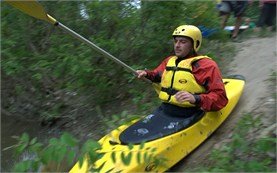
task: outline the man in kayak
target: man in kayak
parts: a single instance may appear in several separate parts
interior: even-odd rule
[[[217,111],[223,108],[228,102],[221,74],[216,62],[207,56],[202,56],[197,53],[201,47],[202,39],[201,31],[195,26],[191,25],[181,25],[174,30],[173,35],[175,55],[165,58],[158,67],[153,70],[136,70],[138,78],[145,77],[155,83],[160,83],[161,87],[161,91],[159,93],[159,97],[163,102],[159,108],[155,110],[154,114],[163,112],[163,113],[175,116],[189,116],[200,110],[207,111]]]

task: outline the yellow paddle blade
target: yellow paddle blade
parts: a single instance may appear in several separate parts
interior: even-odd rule
[[[24,13],[28,14],[29,15],[38,19],[44,20],[51,23],[51,24],[55,24],[57,23],[56,19],[55,19],[46,13],[44,9],[37,1],[33,0],[23,0],[19,1],[9,0],[5,0],[3,1],[18,9]]]

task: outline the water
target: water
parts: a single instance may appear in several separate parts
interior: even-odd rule
[[[68,124],[64,125],[69,127],[64,128],[61,121],[60,125],[56,124],[50,127],[49,125],[42,126],[40,120],[28,120],[21,118],[13,116],[8,116],[2,113],[1,118],[1,168],[0,172],[10,172],[12,168],[15,163],[29,158],[35,157],[31,154],[26,152],[20,156],[15,157],[13,154],[13,150],[8,150],[2,151],[6,148],[16,144],[17,141],[11,136],[21,136],[25,132],[29,134],[30,138],[37,137],[39,142],[42,143],[47,144],[50,138],[59,138],[64,130],[74,133],[73,136],[78,135],[77,139],[85,140],[90,139],[98,140],[102,136],[104,135],[103,128],[98,128],[104,126],[101,123],[99,118],[95,112],[89,112],[91,116],[83,115],[85,116],[80,116],[78,121],[72,120]]]
[[[9,149],[4,151],[2,150],[13,145],[17,143],[16,139],[12,138],[12,136],[20,136],[25,132],[29,134],[30,138],[38,137],[38,138],[40,142],[50,138],[60,132],[49,131],[49,129],[45,128],[43,128],[40,124],[40,122],[34,121],[28,121],[12,116],[8,116],[2,113],[1,118],[1,172],[10,172],[15,162],[33,157],[30,153],[24,153],[23,155],[19,157],[15,157],[14,154],[13,150]]]

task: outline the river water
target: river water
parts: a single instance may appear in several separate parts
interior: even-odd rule
[[[6,148],[17,143],[16,139],[12,138],[12,136],[20,136],[25,132],[29,134],[30,138],[32,138],[37,137],[40,142],[42,142],[52,137],[56,136],[61,132],[57,129],[53,129],[49,130],[50,129],[45,127],[45,128],[40,125],[40,122],[27,120],[29,121],[20,119],[16,117],[12,116],[8,116],[2,113],[1,118],[1,172],[10,172],[14,163],[25,158],[32,157],[29,153],[25,153],[21,156],[17,156],[16,158],[12,149],[2,151]]]

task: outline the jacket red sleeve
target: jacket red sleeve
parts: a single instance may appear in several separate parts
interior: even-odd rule
[[[198,95],[200,96],[200,97],[198,105],[205,111],[217,111],[223,108],[228,102],[224,85],[220,71],[217,65],[213,60],[209,59],[201,59],[193,64],[193,68],[192,71],[198,83],[199,84],[205,87],[206,91],[206,93]]]

